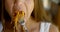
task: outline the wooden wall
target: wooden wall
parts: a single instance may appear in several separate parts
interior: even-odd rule
[[[57,24],[59,27],[60,30],[60,5],[59,7],[57,17]]]
[[[0,19],[1,21],[1,17],[2,7],[2,0],[0,0]]]
[[[55,7],[57,10],[57,12],[55,16],[53,16],[54,18],[53,19],[53,23],[58,26],[59,30],[60,28],[60,4],[56,6],[58,7],[58,9]],[[57,5],[53,3],[52,6],[54,8],[53,6]]]

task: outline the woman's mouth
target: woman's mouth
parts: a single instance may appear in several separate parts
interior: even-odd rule
[[[13,17],[16,18],[20,18],[18,19],[24,18],[25,14],[24,11],[17,11],[16,13],[15,11]]]
[[[26,9],[27,11],[25,4],[23,3],[17,3],[19,4],[15,4],[13,8],[13,15],[12,19],[16,19],[14,20],[18,19],[18,21],[22,19],[24,20],[25,19]]]

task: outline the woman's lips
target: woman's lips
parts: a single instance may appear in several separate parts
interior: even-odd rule
[[[17,14],[21,16],[21,17],[26,15],[25,14],[23,11],[16,11],[18,12],[14,12],[13,16],[16,16]]]

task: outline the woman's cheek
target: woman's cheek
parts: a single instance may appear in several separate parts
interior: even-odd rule
[[[27,10],[26,13],[26,19],[28,19],[31,15],[32,12],[34,8],[34,2],[33,1],[29,2],[31,1],[28,2],[28,1],[25,2]]]
[[[6,10],[9,14],[11,16],[14,3],[14,1],[10,0],[5,0],[5,8]]]
[[[29,3],[28,3],[27,7],[28,5],[28,11],[29,9],[28,13],[31,14],[34,8],[34,2],[32,1]]]

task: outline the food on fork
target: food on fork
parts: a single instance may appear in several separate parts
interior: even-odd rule
[[[14,12],[14,14],[12,18],[12,20],[14,23],[14,29],[19,30],[17,29],[19,29],[17,26],[17,25],[20,20],[23,20],[24,15],[25,15],[23,11],[16,11],[18,12]],[[14,31],[15,31],[16,30],[14,30]]]

